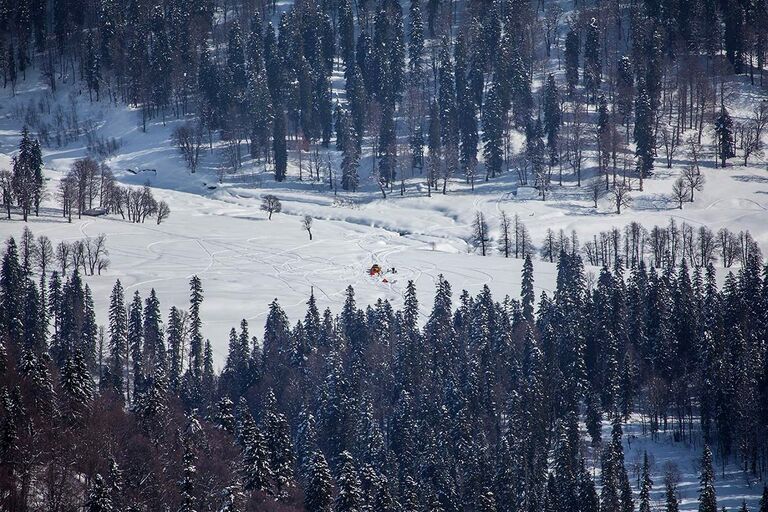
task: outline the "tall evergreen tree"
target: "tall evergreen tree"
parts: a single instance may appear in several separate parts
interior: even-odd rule
[[[244,490],[262,492],[269,489],[272,472],[269,465],[269,455],[264,437],[249,412],[245,410],[240,412],[239,422],[240,426],[238,437],[242,449]]]
[[[634,138],[636,145],[637,169],[640,179],[640,190],[643,189],[643,179],[649,176],[653,168],[655,140],[653,135],[655,114],[652,109],[650,99],[644,82],[641,81],[638,85],[638,91],[635,103],[635,117]]]
[[[712,465],[712,453],[709,447],[705,445],[702,456],[701,463],[699,497],[699,512],[717,512],[716,491],[714,485],[714,471]]]
[[[143,324],[142,317],[143,305],[138,291],[136,291],[131,304],[128,309],[127,343],[130,348],[132,363],[132,374],[133,386],[132,393],[134,396],[140,394],[144,389],[144,375],[145,369],[143,355]]]
[[[722,105],[719,114],[715,121],[715,130],[717,146],[717,154],[721,163],[721,167],[725,168],[727,160],[735,156],[734,128],[733,121],[727,109]]]
[[[533,322],[533,315],[535,296],[533,285],[534,280],[532,260],[529,253],[525,257],[522,273],[522,281],[521,298],[523,311],[523,315],[529,322]]]
[[[580,44],[578,34],[572,27],[566,35],[565,44],[565,55],[566,81],[568,94],[572,96],[578,83],[578,75],[580,52]]]
[[[200,379],[202,375],[203,365],[203,339],[201,331],[202,325],[202,321],[200,315],[200,309],[203,299],[203,292],[201,282],[198,276],[193,276],[190,281],[190,297],[189,320],[190,351],[189,358],[189,367],[192,373],[196,378]]]
[[[334,512],[357,512],[362,509],[363,501],[360,479],[354,464],[354,460],[349,452],[345,451],[339,455],[337,485],[338,491],[334,506]]]
[[[639,512],[650,512],[651,510],[650,494],[653,483],[650,477],[650,471],[647,451],[644,453],[641,479]]]
[[[122,396],[124,389],[124,382],[127,375],[127,363],[129,359],[129,348],[127,342],[127,332],[128,320],[124,300],[124,292],[120,280],[117,280],[112,290],[111,294],[109,310],[109,338],[110,370],[112,377],[112,384],[115,391],[118,395]]]
[[[183,326],[182,313],[174,305],[170,310],[168,321],[168,326],[166,330],[169,362],[168,375],[170,387],[174,391],[178,390],[183,369],[183,351],[185,343],[183,339]]]
[[[500,174],[503,161],[504,148],[503,143],[504,121],[505,114],[498,84],[495,82],[491,84],[483,105],[482,116],[483,139],[484,145],[483,153],[485,158],[486,172],[486,180]]]
[[[421,11],[421,0],[411,0],[409,11],[409,37],[408,52],[409,60],[408,65],[412,83],[419,84],[422,77],[424,48],[424,34],[423,21]]]
[[[554,166],[557,162],[559,154],[558,150],[559,142],[559,133],[562,120],[562,114],[559,94],[553,73],[549,74],[545,86],[543,102],[543,115],[544,129],[547,139],[547,145],[549,152],[549,165]]]
[[[86,508],[87,512],[112,512],[114,509],[109,490],[105,484],[104,480],[100,474],[97,474],[94,479],[86,503]]]
[[[306,488],[304,501],[305,509],[309,512],[330,512],[333,501],[333,484],[329,467],[321,451],[315,451],[312,456],[308,473],[308,482]]]
[[[274,107],[273,140],[273,144],[275,177],[276,181],[281,182],[285,180],[287,171],[287,156],[286,135],[285,118],[281,104],[277,103]]]
[[[584,48],[584,62],[583,79],[585,90],[592,100],[596,99],[596,95],[602,80],[602,67],[600,57],[600,31],[597,25],[597,20],[593,18],[586,28]]]

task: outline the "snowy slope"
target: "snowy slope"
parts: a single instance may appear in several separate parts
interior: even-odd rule
[[[241,172],[218,183],[215,171],[221,159],[221,150],[206,151],[197,174],[189,174],[170,141],[173,128],[184,120],[153,120],[143,132],[138,111],[104,102],[93,103],[75,87],[61,86],[55,96],[31,76],[13,97],[6,95],[0,103],[0,168],[6,167],[19,139],[19,127],[31,120],[33,128],[52,123],[59,106],[64,113],[77,112],[80,128],[93,127],[91,138],[116,138],[122,146],[107,162],[121,182],[138,185],[148,181],[172,208],[171,218],[160,226],[130,224],[118,218],[81,219],[68,225],[54,215],[30,221],[34,233],[45,233],[55,241],[107,233],[112,266],[104,276],[89,278],[97,297],[106,298],[113,281],[119,277],[127,288],[145,294],[154,286],[164,307],[186,305],[188,279],[193,273],[202,276],[207,298],[204,308],[205,334],[210,337],[219,360],[223,359],[228,329],[244,317],[252,321],[257,332],[269,301],[278,296],[293,321],[303,315],[306,298],[313,287],[321,305],[337,309],[349,284],[355,286],[359,303],[369,303],[380,297],[398,302],[408,279],[416,280],[424,312],[429,311],[434,280],[443,272],[458,292],[465,287],[473,293],[488,283],[498,298],[518,294],[521,262],[502,258],[497,254],[482,259],[468,242],[474,211],[484,211],[495,236],[500,211],[519,215],[538,244],[547,229],[575,230],[583,241],[602,230],[636,221],[648,226],[667,223],[671,217],[696,225],[750,230],[765,251],[768,246],[768,175],[763,164],[744,167],[734,158],[732,168],[714,169],[710,154],[704,156],[705,189],[681,211],[667,198],[672,182],[687,161],[682,151],[671,170],[658,168],[642,192],[633,192],[633,206],[616,216],[605,197],[595,210],[586,188],[578,188],[573,177],[566,173],[563,186],[554,186],[550,200],[522,199],[528,191],[518,191],[513,173],[476,185],[474,194],[459,177],[450,182],[448,195],[428,197],[419,177],[408,178],[404,197],[397,190],[384,199],[368,176],[370,157],[361,161],[362,192],[333,194],[325,181],[297,181],[297,154],[292,151],[289,181],[278,185],[260,164],[248,162]],[[85,134],[70,144],[43,148],[49,192],[53,196],[57,182],[74,160],[87,155]],[[274,193],[283,201],[283,212],[269,221],[259,209],[262,194]],[[536,261],[537,293],[552,288],[555,270],[552,264]],[[369,277],[365,271],[374,263],[399,270],[389,284]],[[734,97],[744,116],[756,100],[745,83],[734,83],[745,93]],[[21,221],[0,221],[0,236],[18,235],[23,228]],[[303,214],[315,216],[314,242],[299,227]],[[105,321],[104,310],[98,311],[100,321]],[[57,207],[52,196],[48,206]]]

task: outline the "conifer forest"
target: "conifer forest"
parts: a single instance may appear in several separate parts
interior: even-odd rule
[[[768,263],[763,252],[768,245],[768,61],[768,0],[46,0],[0,0],[0,491],[0,512],[768,512]]]

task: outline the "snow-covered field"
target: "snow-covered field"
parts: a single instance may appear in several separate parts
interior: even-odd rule
[[[115,279],[120,279],[129,291],[157,289],[163,308],[186,305],[190,275],[199,274],[207,296],[203,308],[206,335],[211,339],[218,362],[224,359],[228,329],[246,317],[258,333],[269,302],[277,296],[292,320],[303,317],[305,300],[313,288],[320,305],[338,310],[348,284],[355,287],[358,303],[367,304],[384,297],[398,304],[408,279],[417,282],[424,315],[430,310],[434,281],[442,272],[458,292],[465,288],[474,293],[487,283],[498,298],[519,293],[521,261],[503,258],[495,252],[483,259],[469,242],[474,212],[484,211],[493,235],[497,235],[499,213],[518,214],[530,231],[535,245],[540,243],[547,229],[575,230],[583,241],[602,230],[636,221],[648,226],[667,223],[671,217],[697,226],[703,224],[715,230],[723,226],[736,230],[749,229],[765,251],[768,246],[768,175],[763,164],[745,167],[735,158],[727,169],[714,169],[711,155],[704,155],[705,189],[680,211],[669,197],[671,183],[687,160],[682,150],[672,169],[665,169],[659,160],[654,178],[646,180],[644,192],[633,191],[633,205],[617,216],[605,196],[595,210],[586,187],[580,189],[566,172],[563,187],[554,185],[548,201],[521,198],[531,191],[518,189],[512,172],[493,181],[477,183],[473,194],[458,176],[449,185],[449,194],[428,196],[419,176],[406,181],[405,196],[394,190],[385,200],[368,177],[370,157],[361,163],[362,192],[334,194],[324,182],[297,181],[296,153],[291,154],[290,180],[278,185],[261,165],[247,163],[238,175],[228,175],[220,184],[215,173],[221,154],[206,151],[199,172],[190,174],[170,140],[172,131],[182,120],[153,121],[143,133],[139,113],[125,107],[93,102],[74,88],[62,87],[55,97],[33,78],[21,86],[15,97],[5,96],[0,103],[0,168],[10,168],[10,157],[18,143],[22,109],[37,111],[37,119],[50,119],[59,104],[66,113],[76,109],[82,126],[92,123],[96,136],[120,140],[121,148],[107,162],[121,182],[138,185],[150,182],[158,198],[169,202],[173,214],[162,224],[133,224],[116,217],[75,219],[71,225],[56,215],[55,186],[74,160],[86,155],[85,136],[62,148],[44,147],[50,210],[42,218],[33,218],[28,224],[35,234],[45,234],[55,241],[107,233],[111,267],[104,275],[87,278],[97,298],[99,321],[105,321],[105,300]],[[553,264],[535,261],[537,293],[552,289],[556,269]],[[259,207],[264,193],[277,194],[284,208],[269,221]],[[0,221],[1,237],[21,234],[22,221]],[[389,282],[367,276],[367,271],[373,263],[398,272],[386,276]],[[299,224],[305,213],[315,217],[312,242]],[[752,107],[745,93],[741,108],[746,112]],[[128,169],[153,169],[157,172],[131,173]]]

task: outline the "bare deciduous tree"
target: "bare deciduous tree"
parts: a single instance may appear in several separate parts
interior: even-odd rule
[[[751,118],[755,131],[755,138],[756,147],[758,152],[762,150],[762,136],[768,123],[768,103],[764,100],[754,108]]]
[[[761,151],[758,143],[759,139],[756,126],[749,122],[740,124],[738,128],[740,135],[742,149],[744,158],[743,165],[747,167],[750,156],[754,155],[758,155]]]
[[[535,180],[535,187],[538,191],[541,197],[542,201],[546,201],[547,193],[549,191],[551,182],[551,176],[549,171],[547,167],[543,167],[540,171],[536,173]]]
[[[616,209],[616,214],[621,214],[621,209],[630,205],[632,200],[630,196],[630,187],[623,183],[618,183],[611,189],[611,199],[613,204]]]
[[[84,249],[84,261],[87,265],[86,273],[90,272],[90,275],[94,275],[96,271],[101,269],[100,264],[99,266],[100,261],[108,255],[108,251],[106,247],[106,236],[103,232],[96,237],[87,237],[83,243]]]
[[[682,177],[678,177],[673,184],[672,189],[672,199],[678,203],[678,208],[682,210],[683,203],[689,196],[688,184],[686,180]]]
[[[77,240],[71,244],[70,258],[70,262],[73,268],[76,270],[81,267],[85,270],[87,270],[86,263],[86,259],[85,242],[81,240]]]
[[[268,219],[271,220],[273,214],[280,212],[282,207],[281,203],[277,197],[273,195],[270,194],[263,196],[260,210],[268,212]]]
[[[590,196],[593,201],[594,208],[598,208],[598,201],[603,193],[604,189],[603,183],[600,177],[598,176],[590,181],[589,188]]]
[[[534,253],[535,249],[532,240],[527,228],[520,219],[518,214],[515,214],[513,221],[514,229],[514,246],[515,258],[523,258]]]
[[[114,190],[116,183],[115,178],[110,168],[105,163],[101,163],[100,168],[98,184],[99,188],[99,207],[106,207],[109,203],[111,194]]]
[[[566,153],[567,160],[573,172],[577,178],[577,186],[581,187],[581,178],[582,166],[586,158],[584,152],[584,148],[586,144],[586,127],[585,122],[586,114],[583,102],[577,99],[573,103],[571,115],[571,122],[568,126],[567,132]]]
[[[60,180],[57,193],[62,209],[63,216],[68,219],[68,222],[72,223],[72,211],[78,201],[77,190],[76,177],[68,175]]]
[[[163,221],[167,219],[170,215],[170,208],[168,204],[164,201],[159,201],[157,204],[156,215],[156,219],[158,226]]]
[[[13,197],[13,186],[12,182],[13,176],[10,170],[4,169],[0,171],[0,197],[5,207],[8,219],[11,219],[11,212]]]
[[[302,228],[303,230],[307,231],[309,238],[310,242],[313,238],[312,232],[313,218],[309,215],[304,215],[301,220]]]
[[[544,15],[545,38],[547,58],[551,56],[551,46],[555,43],[557,36],[557,32],[559,21],[563,13],[562,7],[552,2],[546,9]]]
[[[62,241],[57,244],[55,257],[60,267],[62,276],[65,276],[70,262],[70,254],[72,249],[70,244],[65,241]]]
[[[705,183],[705,179],[704,175],[700,174],[694,166],[690,165],[684,169],[682,177],[687,182],[690,195],[690,202],[694,202],[694,191],[702,191]]]
[[[660,131],[661,144],[664,149],[666,164],[666,168],[671,168],[673,159],[680,142],[679,129],[679,125],[672,126],[665,124]]]
[[[158,215],[159,204],[153,195],[148,182],[141,189],[133,187],[130,188],[126,187],[121,188],[119,195],[123,197],[116,203],[116,207],[121,214],[125,213],[125,215],[130,222],[139,223],[144,223],[147,217]]]
[[[721,260],[723,267],[728,268],[733,265],[734,261],[738,259],[739,253],[738,247],[739,245],[739,238],[737,235],[726,228],[721,228],[717,234],[718,239],[717,244],[720,250]]]
[[[35,261],[43,279],[45,275],[55,257],[53,246],[50,240],[47,236],[41,235],[37,237],[37,243],[34,251]]]
[[[500,228],[501,234],[498,243],[498,249],[500,253],[504,255],[505,258],[509,258],[512,248],[511,232],[512,228],[511,220],[505,211],[502,210],[500,214]]]
[[[67,176],[74,188],[75,202],[77,206],[78,218],[81,218],[83,213],[88,209],[92,207],[96,189],[99,181],[100,167],[98,163],[92,158],[77,159],[73,164]]]
[[[701,144],[699,140],[694,135],[690,135],[687,140],[687,143],[691,157],[692,161],[692,165],[695,169],[697,173],[701,172],[699,171],[699,157],[701,153]]]
[[[173,142],[179,150],[185,162],[191,173],[195,173],[198,166],[203,141],[201,125],[197,124],[186,123],[175,129],[173,133]]]
[[[522,154],[514,155],[510,160],[510,165],[512,169],[514,169],[518,179],[518,184],[521,186],[527,186],[528,184],[530,169],[531,168],[530,163]]]
[[[487,246],[490,240],[488,232],[488,226],[483,213],[476,211],[472,226],[473,230],[473,234],[472,238],[474,243],[480,247],[482,256],[486,256],[487,252]]]
[[[97,271],[98,275],[101,275],[102,271],[106,271],[108,268],[110,264],[110,260],[106,258],[100,258],[98,262],[97,267]]]

